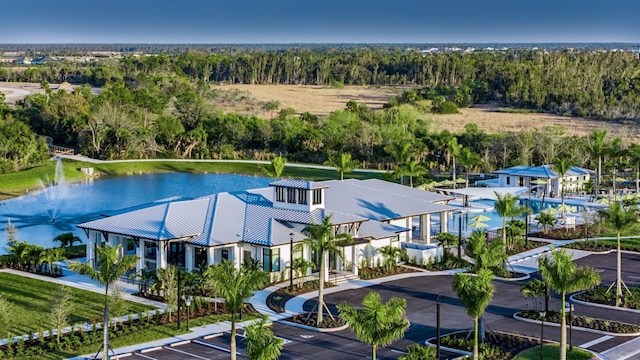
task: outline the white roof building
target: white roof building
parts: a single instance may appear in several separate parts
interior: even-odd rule
[[[313,260],[314,255],[305,245],[302,251],[291,251],[292,245],[301,244],[307,237],[302,231],[307,225],[320,223],[330,214],[335,233],[348,232],[357,240],[351,245],[345,246],[343,259],[336,256],[329,260],[333,269],[357,272],[358,264],[363,261],[375,261],[377,256],[375,248],[387,245],[399,246],[401,242],[419,241],[430,243],[433,219],[446,218],[454,208],[445,205],[452,197],[379,180],[353,180],[316,182],[299,180],[282,180],[271,183],[269,187],[237,192],[223,192],[195,199],[173,198],[129,209],[111,216],[77,225],[87,233],[87,261],[94,259],[96,244],[121,245],[123,253],[135,254],[139,258],[136,270],[162,268],[172,264],[190,271],[200,264],[216,264],[224,259],[236,262],[237,267],[248,258],[261,260],[266,271],[277,273],[285,269],[293,257],[303,256]],[[439,224],[440,231],[447,231],[445,220]],[[414,218],[419,219],[419,224],[414,224]]]

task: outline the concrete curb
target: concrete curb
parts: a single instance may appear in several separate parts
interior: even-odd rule
[[[344,330],[348,328],[348,324],[343,325],[339,327],[333,328],[318,328],[306,325],[284,320],[280,320],[276,322],[278,322],[282,324],[307,330],[311,331],[327,333],[334,332],[336,332]]]
[[[576,296],[581,294],[585,292],[584,291],[572,295],[569,297],[570,301],[582,305],[596,307],[613,310],[623,311],[636,314],[640,314],[640,310],[632,309],[617,307],[609,305],[595,303],[582,301],[574,298]]]
[[[573,329],[580,331],[588,332],[602,335],[606,335],[618,337],[634,337],[640,335],[640,332],[632,333],[615,333],[599,330],[574,326],[573,325]],[[530,319],[524,318],[517,315],[517,313],[514,313],[513,318],[520,321],[536,324],[541,324],[541,321]],[[561,327],[561,324],[549,321],[545,321],[545,325],[557,327]]]

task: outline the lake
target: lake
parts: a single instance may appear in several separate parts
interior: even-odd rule
[[[76,228],[77,224],[97,219],[106,214],[122,209],[176,196],[194,198],[220,192],[231,192],[268,186],[272,179],[263,177],[227,174],[162,173],[89,180],[79,183],[67,184],[63,182],[57,185],[16,198],[0,202],[0,254],[7,253],[7,234],[4,230],[9,221],[18,228],[18,240],[23,240],[46,247],[52,247],[60,245],[52,241],[60,233],[72,232],[85,242],[86,236],[81,229]]]

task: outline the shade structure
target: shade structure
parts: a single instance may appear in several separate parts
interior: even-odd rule
[[[467,225],[469,228],[480,229],[489,227],[489,225],[483,222],[477,221],[470,223]]]
[[[451,186],[452,186],[456,183],[453,181],[448,179],[440,182],[438,186],[444,187]]]
[[[491,221],[491,218],[483,214],[479,214],[479,215],[474,216],[469,219],[473,221],[475,222]]]
[[[564,204],[563,204],[556,208],[556,212],[572,212],[574,211],[575,207],[570,205]]]

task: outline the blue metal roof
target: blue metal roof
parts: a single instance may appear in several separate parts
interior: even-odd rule
[[[500,170],[493,172],[496,174],[501,174],[513,176],[528,177],[534,178],[549,179],[560,178],[560,175],[554,171],[552,165],[543,165],[539,166],[516,166]],[[576,176],[596,173],[594,171],[574,166],[571,167],[564,176]]]

